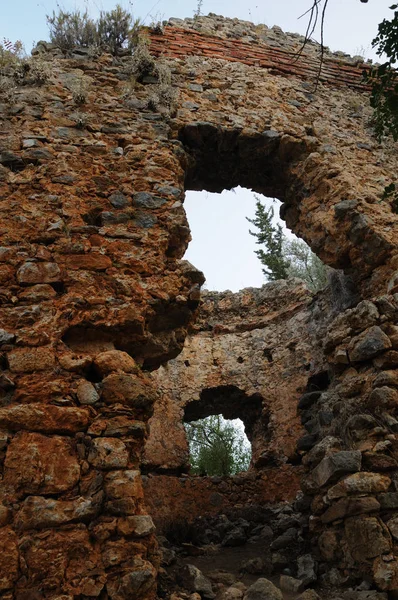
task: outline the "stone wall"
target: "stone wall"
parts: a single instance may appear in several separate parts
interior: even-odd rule
[[[396,503],[395,414],[397,403],[397,219],[382,191],[398,171],[395,144],[377,142],[370,127],[369,94],[359,81],[362,68],[344,57],[330,55],[316,93],[312,78],[318,49],[309,47],[295,63],[291,51],[300,39],[212,16],[152,35],[152,50],[172,78],[167,90],[148,74],[132,82],[131,57],[94,56],[80,49],[63,59],[58,50],[40,43],[36,51],[50,64],[51,77],[41,88],[30,78],[0,103],[0,286],[1,400],[0,597],[6,600],[101,598],[113,600],[154,599],[158,558],[152,522],[145,508],[139,466],[148,420],[159,397],[155,369],[179,355],[198,304],[202,275],[182,260],[190,235],[183,207],[184,189],[219,191],[239,184],[283,201],[282,214],[290,228],[305,239],[324,261],[352,275],[365,302],[337,316],[323,347],[334,375],[329,392],[299,400],[302,417],[315,445],[303,459],[311,473],[302,485],[312,496],[313,532],[326,559],[343,569],[371,573],[380,589],[396,589],[398,575],[394,531]],[[243,60],[248,44],[259,54]],[[319,360],[317,347],[306,362]],[[190,33],[199,27],[202,44]],[[164,102],[178,93],[175,104]]]
[[[285,465],[276,468],[270,468],[259,473],[244,473],[231,477],[214,477],[155,475],[151,474],[143,477],[144,491],[147,506],[157,528],[157,533],[165,533],[169,529],[184,523],[191,523],[200,517],[222,514],[229,510],[253,506],[264,506],[280,502],[293,502],[300,488],[300,482],[304,469]]]
[[[258,290],[249,288],[236,294],[204,292],[195,325],[187,339],[183,350],[178,356],[152,374],[161,396],[150,421],[150,436],[145,447],[144,462],[149,470],[184,470],[189,462],[183,421],[221,413],[227,418],[241,418],[245,425],[246,433],[252,445],[252,466],[257,468],[297,462],[297,441],[304,433],[297,410],[298,399],[306,390],[312,377],[324,373],[324,387],[328,385],[327,365],[322,352],[322,341],[333,310],[331,299],[323,295],[315,299],[303,283],[298,280],[269,283]],[[320,389],[315,383],[313,389]]]

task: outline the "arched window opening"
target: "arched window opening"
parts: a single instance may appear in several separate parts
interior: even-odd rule
[[[248,470],[251,459],[251,446],[244,432],[244,425],[240,419],[228,420],[219,415],[211,415],[185,424],[190,453],[190,472],[195,475],[208,476],[228,476],[237,474]]]
[[[209,475],[231,476],[247,470],[252,462],[252,446],[256,447],[259,435],[259,424],[263,425],[262,411],[263,407],[263,400],[259,393],[249,396],[235,386],[221,386],[202,390],[199,400],[190,402],[184,409],[184,422],[190,454],[191,473],[204,476]]]

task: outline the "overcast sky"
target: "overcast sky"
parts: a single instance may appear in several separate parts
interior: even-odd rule
[[[236,291],[247,286],[260,286],[264,282],[259,261],[254,254],[255,240],[248,232],[249,224],[244,217],[254,217],[255,199],[250,192],[238,189],[236,193],[225,191],[222,195],[188,192],[185,205],[193,236],[186,258],[203,270],[207,278],[207,287],[211,289]],[[364,54],[368,58],[376,58],[371,48],[371,41],[377,33],[377,23],[392,14],[388,7],[392,4],[392,0],[370,0],[366,5],[357,0],[329,0],[325,29],[325,43],[333,50],[342,50],[351,54]],[[48,39],[46,15],[57,9],[58,4],[65,10],[87,7],[94,16],[102,9],[108,10],[114,7],[117,0],[18,0],[1,0],[0,39],[22,40],[29,52],[35,40]],[[285,31],[305,33],[307,18],[298,19],[312,4],[311,0],[202,0],[202,15],[211,12],[267,25],[278,25]],[[197,7],[197,0],[122,0],[121,4],[132,11],[135,17],[141,17],[148,25],[151,20],[161,20],[171,17],[192,17]],[[274,210],[278,212],[278,202]]]

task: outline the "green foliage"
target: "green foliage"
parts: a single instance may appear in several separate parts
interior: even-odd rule
[[[0,41],[0,69],[7,67],[13,67],[19,64],[25,55],[24,47],[21,41],[12,42],[4,37],[1,43]]]
[[[203,475],[211,475],[229,476],[247,470],[250,464],[251,454],[243,434],[235,428],[233,424],[225,420],[219,415],[214,415],[194,422],[186,423],[185,427],[190,448],[191,464],[191,469],[194,474]]]
[[[370,83],[372,87],[371,98],[371,105],[374,110],[374,115],[373,119],[377,138],[380,140],[383,135],[391,134],[394,140],[398,141],[398,80],[396,71],[394,67],[398,59],[398,10],[397,12],[398,5],[394,4],[389,8],[395,11],[392,20],[385,19],[378,25],[378,34],[371,43],[379,56],[386,55],[388,60],[369,71],[364,72],[364,78],[366,82]]]
[[[50,41],[62,50],[66,52],[77,46],[98,46],[98,37],[97,26],[94,20],[91,19],[87,11],[82,13],[78,10],[69,13],[59,8],[58,14],[54,10],[52,16],[47,16],[47,23],[49,27],[50,35]]]
[[[99,45],[104,48],[107,48],[111,54],[116,55],[124,48],[131,50],[137,43],[138,39],[138,32],[140,25],[139,19],[133,20],[132,14],[123,9],[120,5],[116,5],[115,9],[111,11],[101,11],[100,17],[97,26]]]
[[[289,277],[297,277],[305,281],[309,289],[314,292],[324,289],[328,283],[328,267],[315,255],[304,241],[300,240],[289,240],[285,239],[283,254],[289,261],[288,273]]]
[[[97,48],[108,51],[115,56],[119,55],[125,49],[131,51],[138,42],[138,35],[141,24],[138,19],[134,19],[131,13],[117,4],[112,11],[101,11],[99,20],[92,20],[87,11],[83,12],[77,10],[69,13],[59,8],[58,13],[53,12],[52,16],[47,16],[51,42],[67,53],[75,47],[83,46]]]
[[[265,276],[271,281],[282,279],[287,279],[289,275],[288,271],[290,263],[284,254],[283,247],[284,237],[282,228],[278,223],[277,227],[273,224],[274,210],[272,206],[267,210],[258,197],[256,197],[257,200],[256,205],[255,218],[251,219],[247,218],[247,220],[260,230],[257,232],[253,232],[249,230],[250,234],[257,238],[256,244],[264,246],[255,252],[258,257],[265,268],[262,269]]]
[[[390,200],[391,202],[392,211],[397,214],[398,214],[398,191],[396,187],[396,184],[392,183],[385,187],[382,198],[382,200]]]
[[[269,281],[298,277],[305,281],[309,289],[315,292],[325,287],[328,282],[328,269],[320,259],[315,255],[303,240],[289,240],[285,237],[281,225],[273,225],[274,211],[272,205],[268,210],[257,196],[255,219],[246,219],[258,228],[259,232],[248,231],[257,238],[256,243],[264,247],[254,252],[266,268],[262,269],[264,274]]]

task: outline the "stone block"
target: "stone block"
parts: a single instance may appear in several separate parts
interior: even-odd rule
[[[152,415],[152,407],[157,398],[157,393],[149,381],[132,374],[111,374],[106,377],[103,382],[103,386],[102,399],[108,404],[114,404],[118,403],[139,409],[148,415]]]
[[[4,477],[4,483],[17,493],[34,495],[60,493],[70,490],[78,483],[80,476],[80,468],[72,441],[66,438],[57,436],[49,437],[36,433],[29,433],[23,432],[15,435],[8,447],[5,460]]]
[[[94,436],[117,437],[128,436],[137,439],[144,439],[147,433],[147,425],[143,422],[134,420],[127,416],[122,415],[117,417],[107,418],[100,417],[93,421],[87,433]]]
[[[106,505],[106,510],[112,514],[117,516],[136,515],[138,508],[142,502],[144,497],[142,485],[141,475],[139,471],[129,470],[124,471],[115,471],[108,474],[105,479]]]
[[[387,476],[376,473],[368,472],[359,472],[347,477],[328,490],[327,495],[328,501],[352,494],[368,494],[386,492],[391,484],[391,479]]]
[[[347,498],[342,498],[328,508],[321,518],[322,522],[327,524],[337,520],[343,519],[354,515],[358,515],[366,513],[376,512],[380,510],[380,504],[375,498],[370,496],[371,497]]]
[[[118,469],[127,467],[129,458],[127,447],[121,440],[113,438],[107,438],[97,438],[92,441],[88,455],[88,462],[97,468],[106,469]]]
[[[52,283],[60,283],[62,280],[61,271],[58,264],[50,262],[26,262],[17,270],[17,280],[20,285],[30,285]]]
[[[11,431],[27,430],[36,432],[47,433],[73,434],[80,431],[84,431],[88,425],[90,417],[90,413],[88,409],[73,407],[61,407],[54,405],[33,403],[31,404],[21,404],[11,405],[0,409],[0,426]]]
[[[375,559],[373,566],[373,574],[374,580],[379,589],[386,591],[396,591],[398,588],[398,560],[394,559],[390,554],[386,556],[381,556]]]
[[[59,590],[66,589],[71,590],[73,599],[80,596],[98,597],[103,589],[106,579],[98,549],[92,544],[89,533],[84,525],[69,526],[65,531],[50,530],[46,535],[43,531],[36,534],[32,533],[29,537],[29,542],[21,550],[22,560],[29,577],[28,598],[43,598],[43,590]]]
[[[125,352],[117,350],[110,350],[110,351],[99,353],[94,360],[94,364],[100,375],[104,377],[114,372],[120,372],[137,374],[139,370],[137,364],[131,356]]]
[[[398,365],[398,351],[394,350],[390,350],[381,355],[376,357],[373,361],[374,366],[378,369],[382,369],[383,370],[396,368]]]
[[[112,263],[111,259],[107,256],[98,252],[92,252],[87,254],[80,254],[66,255],[62,257],[66,268],[70,270],[79,270],[81,269],[86,270],[103,271],[111,267]]]
[[[120,535],[128,537],[133,535],[139,538],[141,537],[145,537],[151,534],[155,531],[155,526],[152,519],[149,515],[139,515],[135,516],[129,516],[122,518],[118,519],[117,529]]]
[[[19,563],[18,540],[14,531],[9,527],[4,527],[0,529],[0,593],[9,590],[13,590],[19,575]]]
[[[36,348],[16,348],[7,354],[7,358],[10,370],[16,373],[31,373],[39,371],[43,371],[53,369],[55,365],[55,355],[52,349],[45,347],[40,347]]]
[[[398,541],[398,516],[394,516],[386,522],[386,526],[387,526],[392,536],[395,541]]]
[[[384,371],[378,374],[373,383],[373,388],[386,386],[391,387],[398,387],[398,371],[394,370]]]
[[[392,471],[398,468],[398,463],[395,458],[389,455],[376,452],[364,452],[362,460],[362,465],[366,470],[373,471]]]
[[[76,392],[80,404],[87,405],[92,405],[96,403],[100,398],[100,397],[96,389],[92,383],[86,380],[82,380],[78,385]]]
[[[389,492],[381,494],[380,493],[377,497],[377,498],[380,503],[381,507],[382,510],[386,510],[397,509],[398,507],[398,492]]]
[[[368,406],[375,409],[378,408],[383,408],[392,409],[398,407],[398,389],[385,386],[381,387],[377,387],[372,391],[368,402]]]
[[[121,192],[117,191],[119,192],[114,192],[109,198],[109,200],[113,207],[117,209],[121,209],[125,208],[129,206],[130,202],[129,198]]]
[[[151,563],[138,558],[131,560],[132,566],[117,571],[117,576],[109,577],[106,586],[108,597],[113,600],[140,600],[149,597],[153,598],[156,586],[156,571]]]
[[[353,473],[359,471],[361,467],[361,460],[362,456],[360,451],[340,451],[324,458],[322,460],[312,472],[312,478],[314,482],[318,487],[322,487],[329,482],[347,473]]]
[[[391,543],[387,529],[377,517],[369,516],[350,517],[345,522],[345,535],[352,558],[360,563],[366,562],[370,559],[383,554],[391,552]]]
[[[35,529],[40,529],[59,526],[78,521],[92,520],[96,517],[100,510],[102,498],[102,493],[90,498],[80,497],[74,500],[65,501],[48,498],[44,498],[40,496],[30,496],[26,498],[16,516],[16,522],[17,526],[20,530]]]
[[[348,353],[351,362],[361,362],[369,360],[375,357],[379,354],[391,348],[391,342],[387,335],[383,332],[381,328],[377,326],[373,326],[368,329],[355,338],[353,338],[348,347]]]

